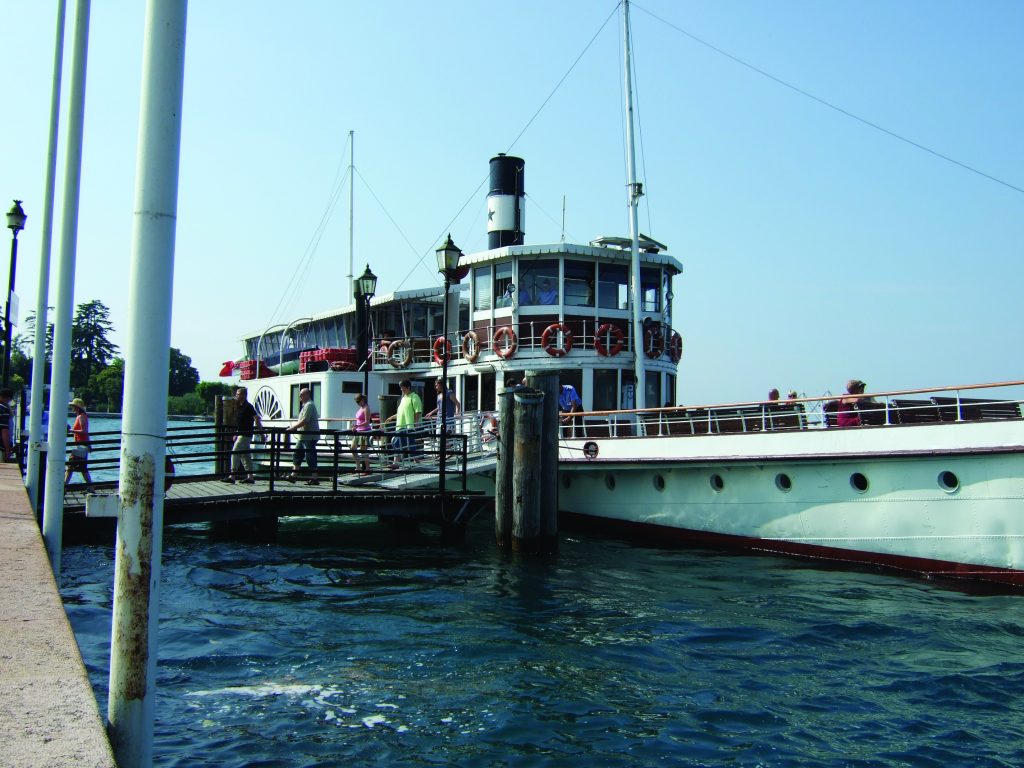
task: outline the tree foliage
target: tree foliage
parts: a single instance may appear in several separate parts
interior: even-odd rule
[[[109,318],[109,310],[100,300],[93,300],[78,305],[72,323],[71,346],[71,371],[70,382],[72,389],[77,389],[87,385],[91,375],[108,366],[118,350],[117,346],[110,341],[108,336],[114,330]]]
[[[180,396],[193,392],[200,380],[199,373],[191,364],[191,358],[183,354],[178,348],[171,347],[169,361],[169,396]]]

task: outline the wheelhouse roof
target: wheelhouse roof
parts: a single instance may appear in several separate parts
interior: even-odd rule
[[[629,263],[631,259],[631,250],[612,247],[600,247],[592,245],[582,245],[563,242],[548,244],[505,246],[500,248],[483,251],[468,255],[460,260],[460,265],[474,266],[507,260],[513,257],[564,256],[582,256],[606,262],[621,263]],[[683,273],[683,265],[669,254],[641,250],[639,254],[641,263],[645,265],[665,266],[677,274]]]

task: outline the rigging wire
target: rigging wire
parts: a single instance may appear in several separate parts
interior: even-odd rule
[[[801,95],[856,121],[929,154],[1017,192],[1024,193],[1024,189],[1011,183],[973,167],[857,115],[782,79],[712,44],[650,11],[634,2],[633,6],[681,34],[740,65]]]
[[[615,6],[574,61],[558,81],[547,96],[506,149],[506,154],[510,153],[573,71],[610,21],[616,14],[621,3],[617,2]],[[435,238],[433,242],[440,242],[446,232],[450,231],[452,225],[459,217],[489,179],[489,173],[481,181],[457,212]],[[417,262],[398,286],[396,290],[400,289],[412,275],[413,270],[420,265],[430,252],[429,250],[420,256]]]
[[[292,309],[297,301],[301,289],[309,273],[313,257],[346,183],[351,181],[345,160],[351,153],[351,136],[346,141],[348,151],[341,156],[325,209],[301,257],[284,288],[276,306],[269,316],[266,327],[271,327],[276,319]]]

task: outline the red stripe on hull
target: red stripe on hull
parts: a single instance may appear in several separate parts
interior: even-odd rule
[[[567,523],[629,538],[640,539],[657,545],[672,544],[738,550],[762,554],[776,554],[837,564],[868,565],[912,575],[920,578],[949,580],[961,583],[968,581],[1017,590],[1024,589],[1024,571],[998,567],[869,552],[842,548],[825,547],[781,540],[773,540],[678,528],[571,513],[562,511],[559,517]]]

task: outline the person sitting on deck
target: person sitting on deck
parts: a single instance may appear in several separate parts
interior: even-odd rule
[[[88,455],[90,446],[89,421],[85,403],[81,398],[76,398],[69,404],[76,413],[76,418],[73,424],[69,429],[73,437],[74,442],[68,459],[64,482],[65,486],[69,484],[73,473],[77,471],[81,473],[85,483],[91,483],[91,477],[88,468]]]
[[[858,404],[862,399],[866,386],[865,382],[854,379],[847,382],[847,394],[839,399],[836,417],[836,423],[838,427],[855,427],[861,425],[861,418],[857,412]]]

